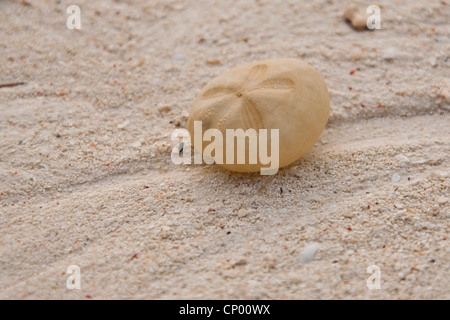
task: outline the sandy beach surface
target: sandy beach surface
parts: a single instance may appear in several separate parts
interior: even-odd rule
[[[284,0],[196,1],[38,1],[0,0],[0,85],[24,81],[23,85],[0,88],[0,299],[425,299],[450,299],[449,198],[450,101],[450,6],[448,0],[378,1],[381,12],[381,30],[355,31],[342,17],[347,1],[290,1]],[[233,173],[211,165],[174,165],[170,158],[172,130],[185,127],[192,101],[209,80],[232,67],[259,60],[278,57],[299,58],[312,64],[324,75],[331,98],[331,114],[326,129],[313,149],[303,158],[272,176]],[[68,30],[66,8],[73,3],[81,8],[81,30]],[[80,266],[81,290],[67,288],[68,266]],[[380,289],[370,290],[366,284],[369,265],[380,269]],[[318,243],[319,247],[309,262],[304,254]],[[373,3],[361,2],[363,8]]]

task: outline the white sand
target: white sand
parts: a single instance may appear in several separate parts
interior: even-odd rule
[[[0,90],[0,298],[36,299],[120,298],[269,299],[372,299],[449,299],[450,273],[448,237],[449,219],[450,80],[449,56],[450,6],[443,1],[381,1],[382,29],[371,32],[356,32],[343,21],[344,1],[236,1],[69,1],[82,7],[82,31],[67,30],[65,18],[68,1],[31,1],[28,6],[14,0],[0,1],[0,84],[21,81],[27,84]],[[184,128],[191,103],[202,86],[215,76],[233,66],[274,57],[298,57],[314,65],[326,78],[333,104],[330,120],[319,142],[307,156],[273,176],[237,174],[212,166],[175,166],[170,159],[170,136],[177,124]],[[68,290],[66,268],[72,264],[81,267],[82,290]],[[381,271],[381,290],[368,290],[366,267],[377,264]],[[309,263],[301,263],[302,252],[311,242],[321,245]],[[206,63],[219,58],[217,66]]]

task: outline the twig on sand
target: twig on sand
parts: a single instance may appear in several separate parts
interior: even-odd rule
[[[12,83],[0,84],[0,88],[9,87],[13,87],[21,85],[23,85],[26,83],[24,82],[16,82]]]

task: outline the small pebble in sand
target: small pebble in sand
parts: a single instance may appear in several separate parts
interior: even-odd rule
[[[367,29],[367,20],[364,14],[364,11],[356,6],[355,5],[351,5],[346,8],[344,12],[344,17],[351,25],[354,29],[359,30],[363,30]]]
[[[232,266],[234,267],[239,266],[244,266],[248,264],[246,263],[248,263],[246,259],[240,259],[240,260],[233,264]]]
[[[140,145],[142,145],[140,141],[137,141],[131,144],[131,146],[135,148],[138,148],[142,146]]]
[[[436,67],[437,65],[437,59],[434,57],[433,57],[429,59],[429,62],[432,67]]]
[[[117,126],[118,129],[122,129],[126,127],[129,123],[129,120],[125,120],[125,121],[118,125]]]
[[[394,183],[398,183],[400,181],[400,177],[396,172],[392,177],[392,182]]]
[[[308,244],[304,249],[301,255],[300,260],[301,262],[305,264],[311,262],[314,256],[314,255],[319,248],[321,246],[317,243],[313,242],[313,243]]]
[[[209,60],[206,60],[206,63],[210,65],[217,65],[221,63],[222,62],[218,59],[213,59]]]
[[[152,83],[152,87],[156,87],[163,81],[159,78],[155,78]]]
[[[403,167],[407,167],[408,165],[409,162],[410,164],[410,159],[405,156],[401,154],[400,154],[396,156],[395,155],[395,160],[399,161],[400,162],[400,166]]]
[[[172,60],[175,61],[182,61],[186,60],[186,55],[185,55],[181,53],[176,53],[178,54],[174,54],[172,57]]]
[[[393,60],[398,57],[398,49],[394,47],[389,47],[385,52],[383,55],[383,59],[389,61]]]
[[[248,211],[245,209],[240,209],[237,213],[239,218],[242,218],[247,216],[248,215]]]

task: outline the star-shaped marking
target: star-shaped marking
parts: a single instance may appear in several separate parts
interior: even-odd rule
[[[281,101],[280,94],[286,94],[286,90],[290,91],[294,90],[295,82],[285,77],[266,77],[268,66],[263,64],[252,67],[242,81],[234,85],[218,86],[206,90],[201,96],[200,104],[201,112],[199,119],[202,120],[205,128],[209,128],[213,127],[223,131],[227,129],[227,125],[231,119],[239,122],[238,128],[245,130],[249,128],[258,129],[264,128],[264,117],[268,116],[280,105]]]

